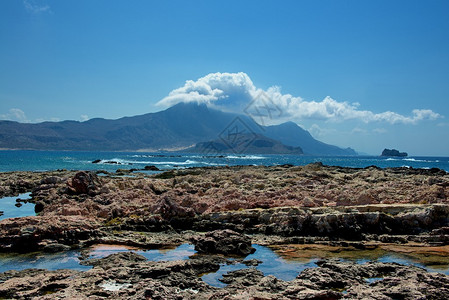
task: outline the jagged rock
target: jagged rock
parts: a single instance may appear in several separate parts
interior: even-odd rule
[[[100,186],[100,182],[96,174],[92,172],[86,172],[82,171],[75,174],[75,176],[67,181],[68,189],[69,192],[75,194],[88,194],[92,196],[97,194]]]
[[[153,171],[159,171],[161,170],[157,167],[153,165],[149,165],[151,166],[146,166],[145,165],[144,170]]]
[[[195,249],[200,253],[218,253],[227,255],[232,254],[246,256],[254,252],[255,250],[251,245],[251,239],[245,235],[236,232],[231,230],[215,230],[207,233],[203,236],[195,238],[191,241],[195,244]]]
[[[154,214],[158,214],[162,216],[166,220],[170,220],[175,217],[181,218],[192,217],[195,215],[193,209],[188,207],[184,207],[180,205],[174,200],[169,197],[163,197],[152,207],[152,211]]]
[[[51,244],[45,245],[42,250],[43,250],[44,252],[53,253],[70,250],[71,249],[70,246],[65,245],[63,244],[57,243],[53,243]]]
[[[324,260],[317,262],[317,267],[304,270],[294,280],[284,281],[272,276],[266,276],[260,271],[253,268],[247,268],[226,273],[221,281],[227,284],[224,288],[215,288],[202,281],[200,275],[218,270],[220,264],[226,263],[226,259],[219,259],[215,256],[203,256],[183,261],[153,262],[132,252],[113,254],[105,258],[88,260],[84,264],[93,265],[92,269],[86,272],[67,270],[54,271],[30,269],[19,271],[8,271],[0,274],[0,297],[4,298],[75,299],[97,298],[126,299],[288,299],[435,299],[446,300],[449,292],[449,275],[427,272],[421,268],[393,263],[382,263],[376,262],[361,264],[331,260]]]
[[[30,252],[44,249],[47,244],[41,241],[49,239],[65,245],[74,245],[79,243],[84,240],[97,236],[98,232],[99,223],[93,220],[77,216],[54,216],[48,217],[35,216],[28,217],[4,219],[0,221],[0,251],[5,252]]]
[[[51,177],[46,177],[41,180],[40,183],[41,185],[45,184],[49,184],[54,185],[62,181],[61,178],[60,178],[56,176],[49,176]]]

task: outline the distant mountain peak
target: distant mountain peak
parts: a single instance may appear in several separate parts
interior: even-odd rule
[[[195,101],[191,102],[180,102],[168,108],[169,109],[183,109],[187,108],[202,109],[206,109],[209,107],[204,103],[199,103]]]
[[[50,150],[131,151],[145,149],[168,149],[186,147],[202,142],[214,140],[238,119],[255,135],[263,135],[265,139],[269,138],[284,146],[299,147],[307,154],[326,155],[356,155],[352,149],[344,149],[317,141],[305,130],[293,122],[288,122],[278,125],[266,126],[256,125],[249,116],[225,112],[209,107],[203,103],[191,102],[187,103],[181,102],[163,111],[113,120],[97,118],[82,122],[47,122],[34,124],[0,121],[0,148]],[[269,145],[268,141],[261,141],[259,145]]]

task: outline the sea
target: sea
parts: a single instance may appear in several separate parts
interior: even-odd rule
[[[118,169],[143,169],[147,166],[155,166],[161,170],[179,169],[193,167],[220,166],[251,165],[257,166],[262,165],[268,166],[288,164],[299,166],[320,162],[325,165],[346,167],[361,168],[374,165],[381,168],[396,167],[419,168],[427,169],[438,168],[449,172],[449,157],[431,157],[421,156],[399,157],[363,156],[319,156],[297,155],[268,155],[228,154],[210,155],[203,153],[147,152],[100,152],[78,151],[42,151],[20,150],[1,150],[0,155],[0,172],[19,171],[46,171],[62,169],[73,170],[103,170],[114,173]]]

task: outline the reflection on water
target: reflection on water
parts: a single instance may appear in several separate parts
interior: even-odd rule
[[[17,203],[16,199],[20,199],[25,200],[30,198],[30,193],[25,193],[15,197],[8,197],[0,198],[0,210],[4,214],[0,216],[0,220],[8,218],[22,217],[29,216],[34,216],[35,214],[34,208],[36,206],[32,203],[27,202],[27,203],[21,201],[18,208],[16,205]]]
[[[83,271],[93,268],[89,266],[80,265],[80,251],[71,250],[69,251],[54,253],[45,253],[39,252],[24,254],[0,254],[0,272],[4,272],[8,270],[22,270],[32,268],[53,270],[62,269],[70,269]],[[193,245],[185,244],[176,247],[154,250],[145,250],[133,247],[118,245],[105,245],[96,245],[88,249],[88,258],[102,258],[115,253],[132,251],[145,257],[151,261],[164,261],[185,260],[196,253]]]
[[[290,261],[286,260],[273,252],[270,248],[253,244],[252,246],[257,250],[252,254],[247,256],[244,260],[256,259],[262,261],[256,268],[261,271],[267,276],[272,275],[280,279],[287,281],[293,280],[300,272],[307,268],[316,267],[316,259],[310,259],[306,262]],[[202,276],[202,280],[211,285],[217,287],[223,287],[227,285],[219,281],[227,272],[247,268],[247,266],[241,263],[230,265],[222,265],[218,271],[214,273],[209,273]]]
[[[339,247],[316,244],[310,245],[280,245],[270,247],[276,254],[290,261],[295,261],[306,262],[313,258],[336,258],[350,261],[354,261],[361,264],[369,261],[388,262],[394,262],[406,265],[414,265],[425,269],[432,272],[439,272],[449,275],[449,245],[436,247],[424,247],[417,245],[407,245],[385,244],[378,245],[371,250],[358,250],[354,248],[346,247]]]
[[[388,245],[369,250],[356,250],[348,248],[314,244],[312,245],[283,245],[268,247],[257,245],[252,245],[256,249],[255,253],[247,256],[245,260],[255,259],[262,261],[256,268],[266,275],[272,275],[280,279],[287,281],[293,280],[303,269],[316,267],[315,262],[321,258],[336,258],[363,263],[370,261],[389,262],[394,262],[407,265],[415,265],[434,272],[440,272],[449,275],[449,246],[437,247],[408,247],[400,245]],[[85,271],[92,267],[80,265],[81,251],[72,250],[53,254],[42,253],[18,254],[0,254],[0,272],[11,270],[21,270],[29,268],[37,268],[53,270],[60,269],[71,269]],[[196,253],[193,245],[186,244],[154,250],[146,250],[120,245],[102,245],[93,246],[87,250],[87,258],[102,258],[114,253],[132,251],[145,257],[151,261],[162,261],[187,260]],[[202,275],[202,280],[211,285],[218,287],[226,286],[220,280],[226,272],[247,268],[242,262],[221,266],[217,272]]]
[[[94,258],[102,258],[114,253],[132,251],[147,258],[148,260],[153,261],[164,261],[187,260],[191,256],[195,254],[194,246],[189,244],[183,244],[179,246],[168,247],[154,250],[145,250],[133,247],[126,246],[120,245],[110,245],[102,244],[93,246],[89,252],[89,259]]]
[[[25,254],[0,254],[0,272],[4,272],[10,270],[22,270],[30,268],[54,270],[60,269],[87,270],[91,268],[90,266],[83,266],[79,264],[79,251],[70,251],[60,252],[51,254],[38,252]]]

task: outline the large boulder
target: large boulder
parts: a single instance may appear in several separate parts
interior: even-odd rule
[[[98,194],[99,189],[100,185],[100,181],[95,173],[91,172],[79,171],[81,172],[76,173],[75,176],[67,181],[68,188],[68,192],[72,194],[87,194],[91,196]]]
[[[223,254],[228,255],[232,254],[235,255],[246,256],[250,254],[255,252],[255,248],[251,247],[251,239],[245,235],[236,232],[228,229],[223,230],[217,230],[207,233],[203,236],[194,238],[192,241],[195,246],[195,250],[201,253]]]

